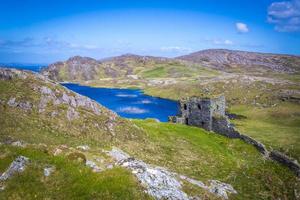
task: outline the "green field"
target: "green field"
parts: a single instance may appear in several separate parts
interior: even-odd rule
[[[293,103],[283,103],[273,108],[258,108],[246,106],[233,106],[230,110],[231,112],[240,114],[246,117],[245,119],[235,120],[233,121],[234,123],[240,131],[261,141],[267,145],[287,154],[300,161],[300,105]]]

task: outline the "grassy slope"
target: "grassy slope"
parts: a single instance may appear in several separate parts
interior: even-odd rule
[[[251,146],[246,144],[239,140],[233,140],[196,128],[181,125],[177,125],[165,123],[157,123],[150,120],[135,120],[135,123],[144,130],[148,134],[150,141],[145,145],[140,145],[136,146],[132,145],[127,147],[127,151],[132,152],[138,157],[151,163],[162,165],[177,172],[200,180],[217,179],[232,184],[240,194],[232,197],[234,199],[266,199],[289,198],[294,198],[292,193],[294,188],[300,189],[296,184],[297,182],[293,174],[287,169],[271,161],[266,160]]]
[[[140,132],[146,135],[146,140],[129,140],[118,144],[108,143],[105,148],[114,145],[149,163],[166,167],[171,170],[204,181],[211,179],[217,179],[232,184],[240,195],[233,195],[231,199],[270,199],[283,198],[294,199],[294,189],[300,190],[295,177],[288,169],[273,162],[264,160],[260,154],[253,147],[238,140],[233,140],[196,128],[165,123],[157,123],[150,120],[135,120],[134,123],[144,131]],[[79,199],[88,199],[98,197],[104,199],[136,199],[147,198],[142,192],[140,186],[136,184],[136,180],[124,169],[113,169],[100,174],[92,173],[82,165],[68,161],[64,156],[54,157],[50,153],[55,145],[64,144],[74,147],[79,144],[88,144],[92,147],[91,156],[99,156],[101,141],[97,140],[80,138],[72,136],[66,137],[60,133],[56,132],[52,134],[43,132],[43,130],[34,129],[35,124],[30,124],[31,130],[23,130],[20,138],[25,139],[24,135],[37,143],[43,142],[48,146],[46,151],[42,148],[32,148],[22,149],[4,146],[0,146],[1,153],[0,172],[2,172],[17,155],[25,155],[32,160],[28,171],[8,181],[8,187],[3,197],[10,197],[14,199],[21,196],[25,199],[31,199],[37,195],[37,197],[54,197],[71,199],[75,196]],[[49,164],[56,166],[57,170],[49,181],[42,176],[42,168]],[[202,190],[196,189],[187,184],[184,188],[187,193],[204,194],[209,200],[213,197]],[[12,134],[13,138],[19,138],[16,134]],[[48,137],[48,142],[41,136]]]
[[[247,117],[246,119],[241,119],[232,121],[236,124],[238,129],[247,134],[261,141],[270,146],[288,154],[300,161],[300,105],[293,103],[283,103],[273,108],[261,108],[245,106],[234,106],[229,110],[232,112],[241,114]]]
[[[83,120],[67,122],[65,118],[50,118],[46,115],[39,114],[35,111],[31,112],[26,112],[16,108],[12,108],[5,105],[0,105],[0,140],[4,141],[11,137],[17,140],[21,139],[27,142],[36,144],[43,143],[47,145],[46,151],[29,147],[23,150],[5,146],[0,146],[0,172],[2,172],[17,155],[25,155],[31,159],[32,163],[26,172],[8,182],[8,188],[3,197],[32,199],[36,195],[40,197],[54,197],[57,191],[57,197],[67,198],[77,196],[81,199],[88,199],[96,197],[106,198],[111,196],[117,199],[140,199],[145,197],[133,176],[129,175],[127,171],[120,169],[109,170],[99,175],[93,174],[83,166],[69,161],[64,157],[53,157],[49,150],[58,145],[63,144],[73,147],[83,144],[89,144],[92,148],[92,155],[99,156],[100,149],[116,146],[149,163],[166,167],[173,171],[201,180],[217,179],[232,184],[239,194],[231,197],[235,199],[294,199],[294,189],[300,190],[295,177],[288,169],[273,162],[264,160],[261,156],[253,147],[238,140],[233,140],[196,128],[186,126],[163,123],[157,123],[150,120],[145,121],[135,120],[131,123],[126,120],[120,120],[115,136],[90,127],[93,121],[102,119],[92,115]],[[30,84],[43,84],[33,79],[26,80],[0,81],[0,98],[6,100],[13,95],[19,99],[38,100],[38,94],[31,89]],[[44,180],[41,170],[45,164],[54,164],[59,167],[56,175],[48,182]],[[194,188],[187,184],[185,188],[186,192],[201,194],[206,192]],[[48,105],[47,110],[53,109],[53,105]],[[107,185],[108,180],[111,180],[112,185]],[[124,181],[122,182],[117,182],[118,178]],[[124,182],[129,184],[124,187]],[[210,199],[211,195],[205,194]],[[57,89],[63,89],[57,85]]]
[[[140,58],[125,57],[120,60],[108,60],[101,63],[95,65],[96,71],[94,75],[95,80],[88,80],[91,81],[98,81],[102,79],[109,78],[115,78],[119,79],[126,78],[128,74],[138,75],[141,79],[148,78],[169,78],[192,77],[196,77],[202,73],[212,76],[218,74],[217,71],[205,68],[198,64],[192,64],[185,62],[174,60],[162,60],[151,58],[144,60]],[[83,82],[85,79],[79,75],[82,75],[81,71],[76,74],[70,74],[69,67],[70,67],[66,61],[62,64],[58,64],[56,69],[58,73],[58,80],[69,81]],[[72,80],[72,75],[74,77]]]
[[[225,94],[228,107],[231,112],[246,116],[246,120],[237,120],[233,121],[242,132],[251,136],[265,143],[270,147],[285,152],[294,158],[300,161],[300,134],[300,125],[299,118],[300,108],[299,104],[293,103],[284,103],[279,98],[280,91],[285,90],[300,90],[298,74],[291,75],[283,74],[260,74],[261,77],[278,78],[278,80],[289,81],[289,83],[283,84],[276,84],[266,83],[262,81],[251,81],[239,80],[232,78],[223,80],[221,79],[204,85],[205,79],[200,79],[197,81],[190,79],[181,79],[176,83],[170,85],[148,86],[144,80],[129,81],[119,81],[92,82],[88,83],[94,86],[143,88],[146,94],[177,100],[186,96],[208,96],[218,94]]]
[[[120,168],[116,168],[96,174],[80,163],[72,162],[61,156],[55,157],[37,149],[23,149],[6,146],[0,146],[1,158],[0,167],[0,171],[3,171],[13,159],[19,155],[22,155],[30,158],[30,162],[25,171],[9,180],[5,190],[1,192],[0,199],[55,199],[129,199],[150,199],[143,191],[143,189],[132,175],[127,171]],[[49,177],[44,177],[43,172],[43,168],[50,165],[56,166],[55,172]]]

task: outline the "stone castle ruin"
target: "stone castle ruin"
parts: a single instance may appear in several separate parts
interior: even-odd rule
[[[208,98],[192,97],[183,99],[179,101],[180,107],[178,115],[169,117],[169,122],[199,127],[209,131],[212,131],[230,138],[236,138],[240,139],[249,144],[254,146],[257,150],[265,156],[265,157],[278,162],[286,166],[292,170],[300,178],[300,166],[297,161],[282,153],[275,150],[270,151],[266,148],[264,144],[246,135],[239,132],[229,120],[225,113],[226,104],[224,96],[220,96],[216,98]]]
[[[209,99],[211,98],[202,98],[194,97],[182,99],[180,102],[180,108],[178,116],[172,116],[168,118],[170,122],[183,124],[200,127],[205,129],[209,131],[213,131],[215,126],[214,122],[218,119],[226,118],[225,111],[226,104],[225,103],[225,96],[218,96],[220,97]]]
[[[209,99],[211,98],[206,98],[192,97],[183,99],[179,102],[180,104],[179,114],[177,116],[173,116],[169,117],[169,121],[175,123],[183,124],[200,127],[206,130],[210,131],[214,131],[220,129],[219,124],[220,126],[222,122],[226,126],[231,126],[225,114],[225,109],[226,105],[224,96],[218,96],[220,97]]]

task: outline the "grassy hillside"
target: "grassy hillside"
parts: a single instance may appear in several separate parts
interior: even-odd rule
[[[15,176],[7,182],[5,189],[6,190],[0,191],[0,199],[15,199],[13,200],[22,199],[106,199],[125,199],[129,200],[134,199],[152,199],[142,191],[143,189],[131,173],[121,168],[116,168],[104,171],[101,173],[95,173],[80,163],[70,161],[63,156],[54,156],[46,152],[34,147],[26,148],[19,148],[2,145],[0,148],[1,156],[0,161],[0,172],[3,172],[7,167],[19,154],[30,158],[30,163],[24,172]],[[42,170],[49,165],[56,168],[52,175],[48,177],[45,177]]]
[[[66,114],[69,108],[73,106],[71,102],[67,103],[56,104],[49,101],[44,111],[39,112],[39,107],[42,96],[39,88],[43,86],[51,88],[58,100],[63,92],[71,96],[76,95],[61,86],[30,73],[18,72],[9,80],[0,79],[0,126],[0,174],[6,169],[12,160],[21,155],[28,157],[30,161],[24,172],[17,175],[5,183],[6,188],[0,192],[0,199],[99,199],[151,199],[143,192],[144,188],[138,182],[135,177],[125,169],[116,167],[112,168],[107,167],[114,162],[102,151],[115,146],[148,163],[164,167],[172,171],[206,182],[211,179],[218,180],[231,184],[238,191],[238,195],[230,195],[231,199],[295,199],[295,190],[300,191],[299,185],[295,176],[290,170],[272,161],[264,159],[255,148],[240,141],[230,139],[196,128],[180,125],[164,123],[158,123],[152,120],[137,120],[129,121],[116,116],[112,120],[113,113],[100,106],[96,107],[101,110],[100,115],[95,114],[93,110],[79,106],[73,108],[79,113],[79,117],[70,121]],[[200,196],[204,199],[216,199],[214,195],[184,182],[184,190],[187,194]],[[86,159],[95,161],[104,171],[97,173],[93,172],[81,162],[72,158],[77,154],[84,155]],[[45,177],[42,170],[47,166],[55,166],[56,169],[50,177]],[[9,141],[20,141],[27,143],[27,147],[14,147]],[[76,146],[84,144],[90,145],[90,150],[86,151],[77,150]],[[32,102],[32,109],[25,109],[19,102]],[[13,107],[7,103],[12,97],[16,97],[17,106]],[[107,128],[107,121],[113,121],[113,131]],[[58,148],[62,150],[61,154],[54,156]],[[51,117],[54,111],[59,112],[55,117]]]
[[[155,57],[131,55],[130,54],[99,61],[89,58],[76,56],[71,58],[64,62],[58,62],[50,65],[41,72],[53,80],[78,82],[85,81],[96,81],[109,78],[119,79],[126,78],[132,79],[157,78],[165,78],[198,77],[199,73],[203,72],[214,75],[216,72],[213,70],[207,69],[198,64],[193,64],[179,60]]]
[[[251,107],[243,105],[239,106],[234,106],[229,110],[234,113],[239,113],[247,118],[238,119],[233,121],[241,132],[246,133],[251,136],[261,141],[265,144],[283,152],[289,155],[298,160],[300,160],[300,125],[300,105],[293,103],[283,103],[275,107],[263,108]]]
[[[124,75],[118,76],[87,80],[78,80],[79,83],[96,87],[102,87],[135,88],[143,89],[146,94],[176,100],[189,96],[198,96],[207,97],[224,94],[226,98],[228,109],[236,114],[245,115],[246,119],[234,121],[239,129],[243,132],[265,143],[270,147],[287,153],[296,159],[300,160],[299,137],[299,120],[298,114],[300,110],[299,104],[300,100],[299,69],[298,65],[300,58],[293,56],[230,51],[224,50],[209,50],[200,52],[181,58],[187,61],[148,57],[140,57],[132,55],[128,55],[109,59],[102,62],[103,67],[111,66]],[[126,74],[132,74],[137,76],[135,77],[127,76]]]

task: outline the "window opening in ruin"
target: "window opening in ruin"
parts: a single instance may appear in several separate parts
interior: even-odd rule
[[[202,107],[199,103],[198,105],[198,109],[201,110],[202,108]]]
[[[184,104],[184,110],[187,110],[187,106],[188,105]]]

